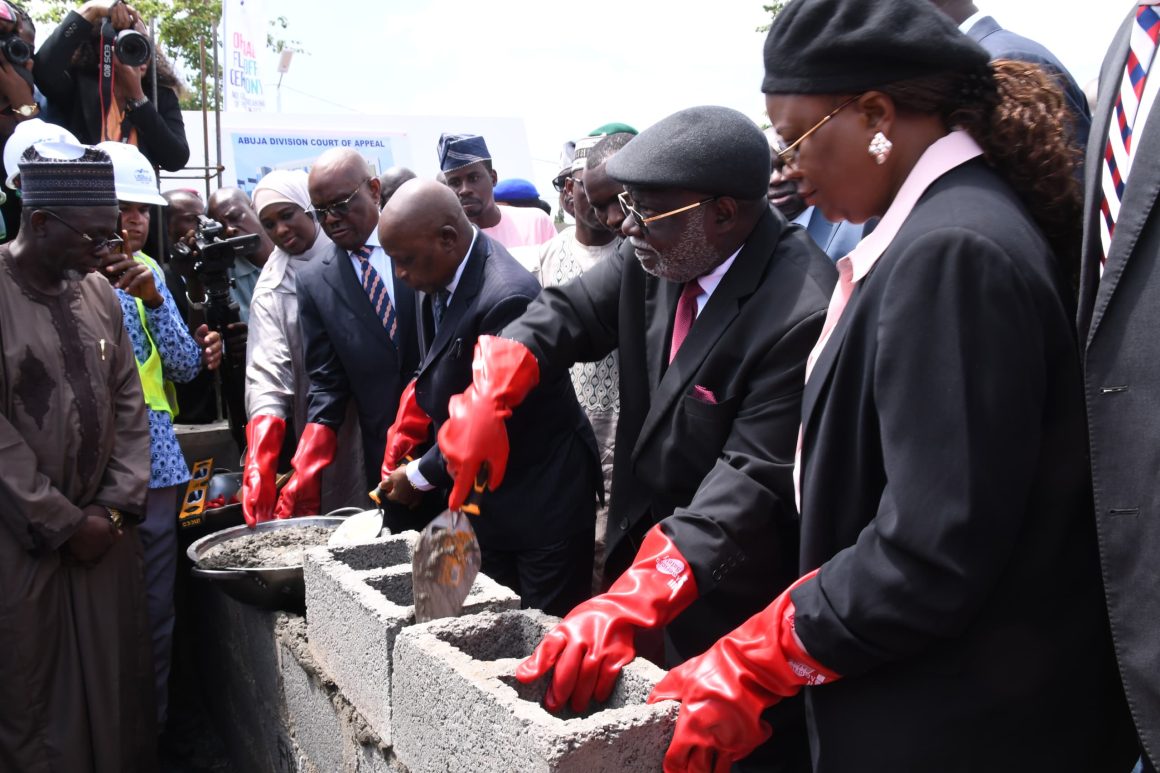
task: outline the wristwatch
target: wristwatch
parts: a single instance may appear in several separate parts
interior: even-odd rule
[[[32,103],[27,105],[17,106],[11,106],[11,110],[13,114],[18,115],[24,118],[31,118],[37,115],[40,109],[36,103]]]
[[[149,100],[144,97],[137,99],[127,99],[125,111],[130,112],[147,104]]]
[[[124,523],[124,518],[123,514],[119,509],[107,506],[105,508],[107,512],[109,519],[115,528],[119,531],[123,529]]]

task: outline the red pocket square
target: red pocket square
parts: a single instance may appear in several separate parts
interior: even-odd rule
[[[700,385],[694,385],[692,392],[692,396],[702,402],[714,405],[718,403],[716,396],[712,391]]]

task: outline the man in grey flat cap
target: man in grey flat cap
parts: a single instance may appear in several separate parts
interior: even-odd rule
[[[637,633],[663,630],[667,667],[703,652],[718,637],[764,607],[797,576],[798,536],[792,477],[806,360],[820,333],[837,272],[802,229],[791,228],[768,204],[769,147],[760,129],[741,113],[721,106],[682,110],[640,134],[607,161],[607,175],[625,185],[623,233],[628,237],[619,252],[563,286],[546,288],[519,319],[505,328],[488,346],[506,356],[476,363],[476,381],[453,402],[452,416],[439,432],[439,444],[460,488],[468,487],[481,463],[500,470],[506,457],[505,414],[544,379],[577,362],[598,360],[619,346],[622,367],[619,374],[620,410],[609,522],[607,577],[616,578],[607,592],[579,605],[550,633],[515,675],[529,682],[553,672],[544,703],[552,710],[607,700],[622,666],[634,658]],[[777,735],[750,760],[765,770],[809,770],[800,703],[775,706]]]

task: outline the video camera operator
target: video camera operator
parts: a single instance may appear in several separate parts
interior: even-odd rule
[[[150,40],[136,9],[117,0],[90,0],[69,14],[37,51],[35,81],[60,122],[86,144],[109,140],[136,145],[151,163],[171,172],[182,169],[190,157],[178,100],[181,83]],[[156,78],[156,104],[152,99]]]
[[[235,235],[222,224],[202,214],[196,214],[196,221],[185,217],[182,224],[192,224],[193,228],[185,232],[169,233],[171,266],[179,271],[184,284],[187,303],[187,321],[192,325],[203,319],[212,331],[220,333],[225,341],[225,351],[221,371],[222,406],[230,424],[231,433],[240,450],[244,448],[246,414],[244,401],[247,325],[240,321],[238,304],[233,295],[233,281],[230,273],[236,261],[253,255],[261,241],[257,235]]]

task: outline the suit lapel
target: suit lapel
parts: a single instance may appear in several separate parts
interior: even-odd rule
[[[1143,135],[1135,138],[1140,142],[1134,150],[1132,164],[1102,277],[1096,267],[1093,278],[1090,270],[1084,274],[1083,280],[1097,282],[1086,341],[1090,344],[1150,214],[1160,188],[1160,99],[1152,107]],[[1117,37],[1116,43],[1099,88],[1098,117],[1093,122],[1088,162],[1095,167],[1087,169],[1085,199],[1089,208],[1085,222],[1085,244],[1088,254],[1085,266],[1098,266],[1101,248],[1100,237],[1099,206],[1103,196],[1101,182],[1103,160],[1113,102],[1117,94],[1129,45],[1129,37],[1133,16],[1129,16]],[[1148,77],[1160,77],[1160,68],[1154,66]]]
[[[831,332],[830,336],[818,357],[804,387],[802,403],[802,424],[803,430],[808,427],[818,400],[824,386],[828,380],[842,346],[844,338],[848,331],[853,311],[861,293],[862,283],[866,280],[865,276],[856,286],[841,316]]]
[[[646,356],[649,379],[649,389],[654,392],[658,387],[664,373],[668,347],[677,303],[681,292],[681,286],[673,282],[662,280],[654,280],[646,283],[645,313],[646,325],[645,336]],[[637,260],[634,254],[630,259]]]
[[[466,258],[467,263],[453,294],[429,350],[425,354],[417,374],[422,374],[429,365],[436,360],[447,346],[455,337],[458,325],[462,319],[467,308],[471,304],[478,293],[482,284],[484,265],[491,252],[491,247],[485,235],[480,231],[473,248]]]
[[[742,300],[753,293],[767,270],[774,243],[781,230],[773,228],[776,221],[767,213],[761,220],[697,318],[673,361],[663,373],[652,399],[634,450],[634,456],[661,423],[662,418],[670,415],[675,403],[687,392],[697,372],[722,335],[739,313]],[[670,331],[681,286],[671,282],[666,282],[672,295],[671,311],[666,318],[666,331]],[[659,348],[663,359],[665,346],[663,339]],[[651,331],[656,322],[655,317],[650,325]],[[653,348],[650,334],[650,356]]]
[[[351,310],[359,322],[371,330],[387,344],[393,346],[389,336],[380,319],[376,316],[346,251],[336,245],[330,256],[329,264],[323,275],[337,295]]]

